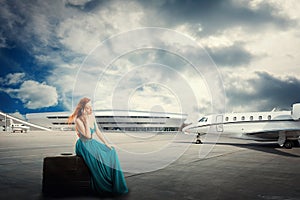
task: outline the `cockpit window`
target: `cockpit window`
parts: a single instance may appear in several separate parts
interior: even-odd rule
[[[201,118],[198,122],[207,122],[208,117],[207,119],[207,117],[205,117]]]

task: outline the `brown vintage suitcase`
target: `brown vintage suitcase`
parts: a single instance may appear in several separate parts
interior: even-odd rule
[[[84,158],[74,155],[59,155],[61,156],[49,157],[44,158],[43,169],[42,191],[44,195],[49,196],[75,195],[82,194],[87,194],[92,193],[90,185],[90,172],[83,159]]]

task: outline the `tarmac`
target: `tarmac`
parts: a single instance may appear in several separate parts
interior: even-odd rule
[[[280,147],[275,143],[263,143],[226,137],[212,138],[203,138],[203,144],[194,144],[195,136],[190,136],[180,133],[154,133],[150,134],[142,133],[120,133],[104,133],[107,139],[117,151],[129,190],[127,195],[115,197],[108,197],[104,199],[165,199],[203,199],[207,200],[226,199],[246,199],[277,200],[281,199],[300,200],[299,182],[300,178],[300,148],[286,149]],[[74,153],[74,145],[77,139],[76,133],[69,131],[54,131],[50,132],[42,131],[33,131],[26,133],[16,133],[0,132],[0,199],[56,199],[51,197],[45,197],[42,193],[43,158],[58,155],[62,153]],[[99,197],[90,195],[88,196],[63,196],[58,199],[99,199]]]

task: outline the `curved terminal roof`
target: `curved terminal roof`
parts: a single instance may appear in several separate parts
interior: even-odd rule
[[[145,111],[127,110],[95,110],[94,113],[96,117],[101,116],[112,116],[116,117],[121,116],[127,117],[126,116],[130,117],[131,116],[152,117],[161,117],[178,118],[187,117],[187,114],[174,113],[162,112],[153,112]],[[30,113],[26,114],[26,118],[28,119],[39,118],[44,116],[45,117],[58,116],[56,117],[62,116],[67,117],[65,116],[69,116],[73,113],[69,111],[64,111],[66,112],[54,112],[34,113]]]

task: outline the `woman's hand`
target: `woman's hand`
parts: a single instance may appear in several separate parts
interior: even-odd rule
[[[80,117],[82,121],[84,124],[85,125],[88,127],[89,127],[89,121],[90,123],[89,116],[85,111],[81,117]]]
[[[85,124],[88,120],[88,114],[87,116],[86,112],[83,112],[83,113],[81,117],[82,120]]]
[[[111,150],[113,147],[107,144],[104,144]]]
[[[89,116],[84,113],[78,118],[77,118],[75,122],[77,127],[81,134],[79,135],[89,139],[92,138],[91,132],[90,131],[90,127]]]

